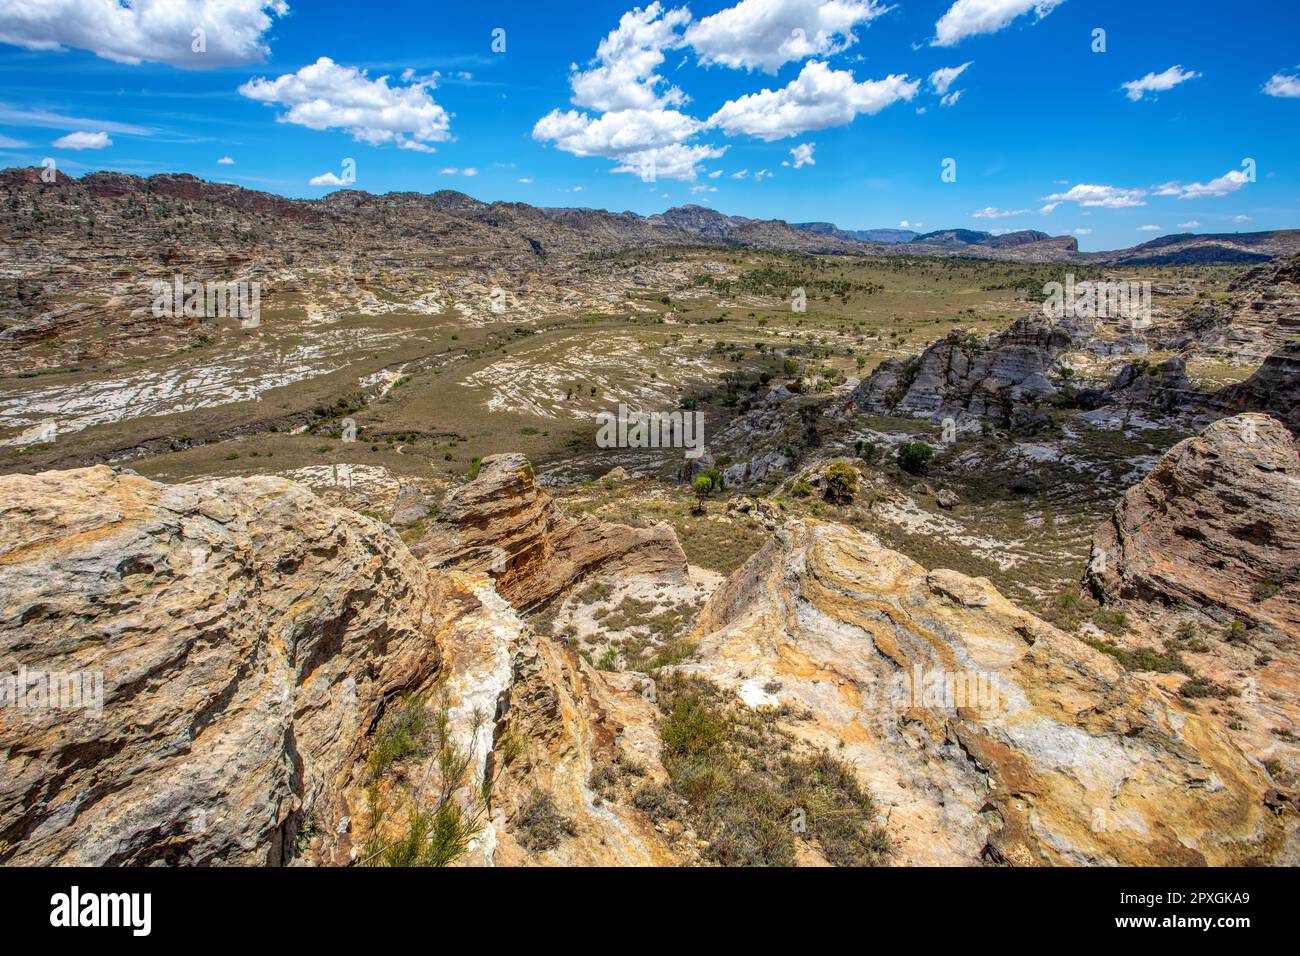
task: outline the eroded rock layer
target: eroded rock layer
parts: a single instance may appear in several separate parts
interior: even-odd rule
[[[536,484],[532,468],[525,457],[516,453],[485,457],[475,480],[450,492],[436,521],[416,550],[434,565],[493,572],[498,591],[517,608],[526,609],[546,602],[595,567],[644,574],[685,574],[686,559],[671,527],[664,523],[644,529],[602,522],[590,516],[572,517],[558,510],[550,496]]]
[[[690,665],[753,704],[783,704],[806,716],[792,727],[851,763],[882,804],[901,863],[970,864],[987,861],[1026,865],[1060,864],[1219,865],[1272,862],[1287,855],[1287,823],[1265,803],[1271,785],[1263,765],[1245,756],[1216,725],[1186,709],[1171,696],[1126,673],[1115,661],[1008,603],[988,582],[949,571],[928,571],[862,532],[815,521],[791,522],[714,594],[698,623],[701,663]]]

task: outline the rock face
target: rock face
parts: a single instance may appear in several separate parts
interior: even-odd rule
[[[536,483],[531,466],[523,455],[508,454],[485,457],[476,479],[448,493],[437,521],[415,550],[435,566],[456,566],[470,570],[493,571],[498,591],[518,609],[529,609],[550,600],[593,568],[649,574],[686,572],[686,559],[671,527],[664,523],[645,529],[606,523],[588,515],[576,519],[563,513]]]
[[[1300,466],[1297,441],[1280,423],[1265,414],[1247,414],[1217,421],[1198,436],[1183,441],[1166,453],[1145,480],[1129,489],[1111,517],[1095,531],[1088,583],[1102,600],[1129,600],[1206,611],[1221,619],[1247,618],[1300,636]]]
[[[393,508],[391,523],[395,525],[401,525],[413,523],[428,517],[430,510],[428,503],[420,489],[412,485],[402,483],[399,488]]]
[[[1260,367],[1245,381],[1225,387],[1212,395],[1208,400],[1211,405],[1230,412],[1245,410],[1263,411],[1281,420],[1295,435],[1300,435],[1300,340],[1284,346],[1269,356]]]
[[[682,666],[703,673],[752,704],[790,705],[797,715],[793,731],[849,761],[885,808],[900,862],[922,864],[1049,864],[1224,865],[1286,861],[1288,824],[1266,805],[1270,777],[1214,724],[1122,669],[1115,661],[1011,605],[988,582],[947,571],[928,571],[862,532],[810,520],[790,523],[717,591],[703,610],[697,630],[701,662]]]
[[[0,671],[27,675],[88,674],[102,679],[102,711],[36,706],[0,707],[3,770],[0,774],[0,861],[19,864],[284,863],[294,860],[305,832],[333,833],[346,811],[340,793],[387,698],[437,671],[441,657],[433,633],[456,609],[455,595],[412,556],[390,528],[355,513],[326,506],[306,489],[282,479],[259,477],[168,486],[100,467],[0,479]]]
[[[1052,397],[1058,389],[1047,378],[1055,356],[1073,344],[1080,333],[1069,323],[1050,323],[1039,317],[1020,319],[1005,331],[981,340],[957,329],[905,364],[895,359],[886,360],[856,389],[852,400],[857,408],[883,413],[937,417],[968,415],[982,417],[1007,411],[1024,402]]]
[[[473,815],[488,784],[494,794],[479,831],[455,862],[463,864],[674,864],[687,858],[630,805],[603,805],[588,781],[605,764],[635,765],[648,781],[666,779],[658,757],[657,711],[631,675],[605,676],[558,643],[533,634],[484,573],[428,569],[385,524],[324,503],[300,485],[268,476],[164,486],[128,472],[99,468],[0,478],[0,676],[6,696],[0,715],[0,862],[26,865],[271,864],[346,865],[366,861],[407,832],[407,809],[444,784],[441,747],[422,746],[376,783],[373,760],[382,721],[416,701],[466,761],[454,799]],[[543,792],[565,826],[555,846],[532,842],[527,807]],[[65,678],[86,675],[74,701]],[[14,698],[17,674],[23,675],[22,698]],[[568,520],[547,511],[541,524]]]

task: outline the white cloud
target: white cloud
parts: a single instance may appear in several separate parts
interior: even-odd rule
[[[1159,92],[1166,91],[1185,81],[1202,76],[1197,71],[1183,71],[1180,65],[1175,65],[1159,74],[1152,72],[1147,74],[1140,79],[1123,83],[1122,88],[1126,90],[1128,98],[1133,101],[1140,101],[1147,92]]]
[[[805,165],[815,165],[815,160],[813,156],[815,144],[810,142],[797,145],[790,150],[792,160],[793,168],[798,169]]]
[[[730,178],[738,180],[746,179],[749,173],[748,169],[742,169],[730,175]]]
[[[978,219],[986,219],[1003,218],[1029,214],[1029,209],[1009,210],[1003,210],[993,207],[986,207],[971,213],[972,217]]]
[[[236,161],[232,158],[228,156],[224,156],[217,160],[217,163],[221,165],[234,165]]]
[[[1038,212],[1043,215],[1047,215],[1053,212],[1060,204],[1059,202],[1050,202],[1045,204],[1039,208]]]
[[[329,172],[310,178],[309,184],[316,186],[331,186],[340,187],[348,183],[332,172]]]
[[[1089,207],[1122,208],[1147,205],[1143,198],[1146,194],[1144,190],[1136,189],[1127,189],[1106,185],[1077,184],[1066,192],[1052,194],[1042,198],[1049,203],[1059,203],[1063,201],[1075,202],[1082,206]]]
[[[532,136],[539,141],[552,142],[559,149],[581,157],[602,157],[621,161],[613,171],[644,175],[652,171],[655,179],[674,179],[693,181],[699,171],[698,164],[706,160],[722,157],[727,148],[698,145],[684,145],[684,141],[705,128],[703,123],[676,110],[625,110],[606,113],[595,119],[584,113],[554,110],[535,124]]]
[[[1279,72],[1273,75],[1265,85],[1263,91],[1266,95],[1284,98],[1300,98],[1300,76],[1284,74]]]
[[[0,41],[34,50],[63,51],[70,47],[88,50],[105,59],[133,65],[146,61],[160,62],[187,69],[206,69],[261,62],[269,52],[262,35],[272,26],[272,16],[286,16],[289,8],[283,0],[136,0],[128,4],[115,0],[15,0],[0,4]],[[194,29],[203,29],[204,51],[195,52]]]
[[[1200,227],[1201,225],[1199,221],[1193,219],[1187,222],[1177,224],[1177,228],[1182,229],[1195,229]]]
[[[772,178],[775,174],[765,169],[761,169],[754,174],[754,180],[756,183],[761,182],[766,178]]]
[[[913,230],[920,229],[923,224],[919,222],[911,223],[906,219],[899,221],[898,228],[903,229],[911,229]]]
[[[942,68],[934,71],[929,77],[930,85],[935,93],[941,95],[946,94],[954,81],[971,65],[972,61],[968,61],[959,66]]]
[[[638,8],[623,14],[617,27],[600,42],[593,66],[586,70],[575,70],[571,76],[572,101],[575,105],[605,112],[635,109],[643,110],[683,105],[688,97],[678,88],[671,85],[659,89],[667,81],[654,73],[664,60],[663,50],[679,47],[683,41],[677,30],[691,21],[690,11],[684,8],[666,12],[657,0],[644,8]]]
[[[101,149],[112,145],[112,141],[106,132],[76,131],[63,136],[53,141],[52,146],[59,148],[75,150],[92,149]]]
[[[0,136],[0,148],[10,149],[27,147],[29,144],[24,141],[1,135]]]
[[[952,106],[958,101],[964,90],[956,90],[943,96],[940,101],[941,106],[948,107]]]
[[[712,171],[708,174],[708,178],[712,179],[716,179],[720,177],[724,172],[720,169]]]
[[[462,170],[462,175],[469,177],[473,177],[478,175],[479,170],[473,167],[469,167]]]
[[[815,57],[825,57],[843,51],[858,41],[852,29],[855,25],[872,20],[890,9],[873,0],[742,0],[738,4],[696,22],[686,31],[686,40],[694,49],[703,65],[718,64],[736,69],[761,70],[773,75],[785,63]]]
[[[706,124],[674,108],[686,104],[686,95],[654,73],[663,61],[663,49],[679,47],[683,42],[676,31],[691,20],[685,8],[666,12],[657,0],[644,9],[638,8],[622,16],[618,26],[601,41],[592,67],[584,71],[574,66],[570,79],[574,104],[598,111],[597,117],[577,110],[554,110],[537,121],[532,132],[533,138],[580,157],[600,157],[618,161],[612,172],[636,174],[648,179],[696,180],[702,161],[722,156],[727,148],[686,144],[689,140],[706,129]]]
[[[935,25],[936,35],[932,43],[938,46],[951,46],[970,36],[996,32],[1004,28],[1017,18],[1032,10],[1040,21],[1065,0],[957,0]]]
[[[1253,221],[1251,216],[1245,215],[1237,215],[1233,217],[1232,221],[1236,223],[1244,223]]]
[[[767,141],[851,123],[858,114],[872,115],[899,100],[912,100],[921,81],[908,79],[906,75],[891,75],[882,80],[857,82],[849,71],[832,70],[824,62],[814,61],[805,65],[799,75],[787,86],[775,91],[767,89],[726,102],[709,120],[709,125],[721,128],[727,135],[748,134]]]
[[[689,187],[689,192],[693,194],[710,193],[717,192],[717,187],[700,184]]]
[[[1154,194],[1161,196],[1175,196],[1181,200],[1197,199],[1207,197],[1220,197],[1237,191],[1250,181],[1245,170],[1230,170],[1229,172],[1207,183],[1182,184],[1175,182],[1164,183],[1154,188]]]
[[[522,184],[532,184],[534,180],[531,178],[525,177],[523,178],[519,178],[517,181]]]
[[[269,104],[282,104],[289,107],[288,112],[278,117],[279,121],[303,126],[315,130],[342,129],[351,134],[354,140],[376,146],[392,143],[404,149],[433,152],[428,143],[449,140],[451,135],[449,114],[428,95],[433,81],[428,78],[418,79],[409,85],[390,87],[386,75],[371,81],[365,70],[341,66],[328,57],[320,57],[316,62],[273,80],[258,77],[239,87],[239,92],[250,99]]]
[[[1162,229],[1158,225],[1147,224],[1138,227],[1138,231],[1145,232],[1158,232]]]
[[[1077,228],[1073,231],[1076,235],[1085,236],[1091,234],[1093,230],[1090,228]]]

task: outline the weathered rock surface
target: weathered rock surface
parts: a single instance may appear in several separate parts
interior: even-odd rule
[[[1038,316],[1018,320],[1005,331],[980,340],[957,329],[906,363],[893,359],[886,360],[856,390],[851,398],[856,408],[883,413],[921,415],[933,417],[967,415],[982,417],[1009,411],[1016,405],[1038,399],[1048,399],[1058,391],[1049,376],[1055,356],[1086,338],[1084,333],[1068,322],[1051,323]]]
[[[403,482],[399,489],[394,503],[391,523],[395,525],[401,525],[413,523],[425,519],[430,513],[430,507],[421,489]]]
[[[1277,421],[1266,415],[1251,413],[1217,421],[1200,435],[1181,442],[1163,456],[1146,479],[1128,490],[1111,518],[1095,531],[1089,584],[1105,600],[1122,599],[1207,610],[1220,619],[1244,618],[1266,623],[1300,637],[1300,464],[1296,439]]]
[[[1226,387],[1212,394],[1208,400],[1212,406],[1230,412],[1249,410],[1264,412],[1282,421],[1296,435],[1300,435],[1300,340],[1286,345],[1267,357],[1263,364],[1245,381]]]
[[[808,717],[792,721],[790,729],[850,762],[884,807],[900,863],[969,864],[990,861],[1027,865],[1061,864],[1214,865],[1293,861],[1287,834],[1295,822],[1269,807],[1270,779],[1262,766],[1244,755],[1215,724],[1193,713],[1169,695],[1122,670],[1115,661],[1010,604],[986,581],[943,570],[928,571],[864,533],[816,521],[791,522],[713,595],[697,624],[701,663],[682,666],[703,673],[752,704],[788,704]]]
[[[536,484],[531,466],[523,455],[509,454],[485,457],[476,479],[448,493],[437,520],[415,550],[433,565],[494,572],[497,590],[518,609],[528,609],[548,601],[592,569],[647,574],[686,574],[686,558],[671,527],[662,523],[648,529],[602,522],[592,516],[572,517],[558,509],[549,495]]]
[[[102,714],[61,708],[0,707],[0,861],[25,864],[286,863],[295,859],[300,836],[310,830],[332,834],[347,811],[338,798],[387,699],[439,669],[438,623],[460,616],[453,589],[432,578],[389,528],[353,512],[328,507],[303,487],[281,479],[261,477],[165,485],[100,467],[0,478],[0,671],[102,674]]]

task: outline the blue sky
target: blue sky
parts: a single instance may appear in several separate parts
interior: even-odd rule
[[[1083,249],[1118,248],[1172,232],[1229,232],[1300,227],[1300,4],[1279,0],[1167,0],[800,0],[712,0],[676,6],[602,2],[492,3],[194,0],[184,14],[140,0],[124,10],[115,0],[49,0],[20,7],[0,1],[0,165],[31,165],[51,156],[70,176],[103,168],[143,174],[176,170],[296,197],[322,197],[345,178],[343,160],[355,161],[355,187],[371,191],[459,189],[481,199],[652,212],[691,201],[745,216],[832,221],[843,227],[1034,229],[1077,236]],[[944,159],[955,160],[955,179],[942,177]],[[1097,28],[1104,30],[1105,52],[1093,52]]]

